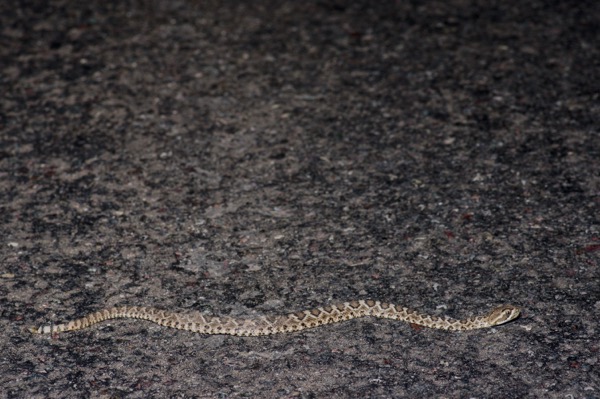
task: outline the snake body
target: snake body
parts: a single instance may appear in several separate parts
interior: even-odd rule
[[[95,312],[83,317],[63,324],[45,325],[30,329],[31,333],[42,334],[56,333],[83,329],[106,320],[122,318],[147,320],[163,326],[205,334],[223,334],[239,336],[258,336],[299,331],[319,326],[368,316],[398,320],[430,328],[455,331],[470,330],[491,327],[505,323],[518,317],[521,309],[510,305],[499,306],[485,315],[459,320],[421,314],[403,307],[374,300],[356,300],[336,305],[326,306],[278,316],[264,316],[246,319],[229,317],[213,317],[198,313],[183,314],[149,307],[129,306],[113,307]]]

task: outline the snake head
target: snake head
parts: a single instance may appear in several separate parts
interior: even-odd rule
[[[510,305],[503,305],[494,309],[488,314],[487,319],[490,325],[493,326],[503,324],[515,319],[519,316],[521,311],[520,308]]]

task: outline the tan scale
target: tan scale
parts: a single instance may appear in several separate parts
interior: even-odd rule
[[[240,318],[208,316],[198,313],[178,313],[149,307],[127,306],[115,307],[98,311],[81,318],[62,324],[43,325],[29,330],[36,334],[46,334],[78,330],[86,328],[106,320],[122,318],[147,320],[163,326],[205,334],[222,334],[240,336],[258,336],[299,331],[323,325],[369,316],[397,320],[430,328],[455,331],[461,331],[492,327],[511,321],[519,316],[520,308],[510,305],[499,306],[486,314],[461,320],[421,314],[403,307],[374,300],[357,300],[335,305],[325,306],[279,316],[264,316],[253,318]]]

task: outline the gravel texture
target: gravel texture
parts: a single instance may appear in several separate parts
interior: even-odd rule
[[[593,1],[191,1],[34,1],[0,2],[0,398],[600,398],[600,31],[600,3]],[[32,336],[25,329],[46,322],[61,322],[117,303],[240,316],[283,313],[352,298],[377,298],[430,314],[466,317],[508,302],[523,307],[522,318],[499,328],[462,333],[435,331],[386,320],[361,319],[293,334],[254,338],[200,335],[130,320],[110,321],[83,331],[52,336]]]

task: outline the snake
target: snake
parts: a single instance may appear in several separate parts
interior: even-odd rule
[[[368,299],[370,300],[355,300],[335,305],[330,305],[283,315],[248,318],[239,318],[224,316],[209,316],[198,312],[190,313],[182,313],[141,306],[121,306],[104,309],[62,324],[52,324],[29,328],[30,332],[36,334],[50,334],[84,329],[106,320],[117,319],[143,319],[167,327],[199,333],[212,335],[221,334],[237,336],[259,336],[299,331],[333,323],[370,316],[377,318],[397,320],[424,327],[452,331],[462,331],[493,327],[513,320],[520,315],[520,308],[510,305],[498,306],[484,315],[472,317],[460,320],[423,314],[401,306]]]

